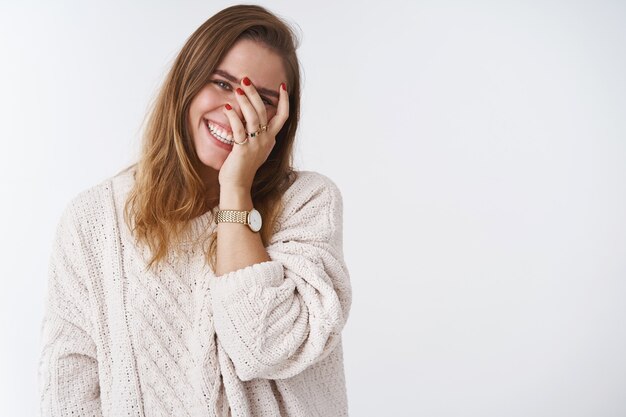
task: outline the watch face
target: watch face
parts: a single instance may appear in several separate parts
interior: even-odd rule
[[[254,232],[258,232],[261,228],[262,224],[262,219],[260,214],[256,209],[252,209],[249,213],[248,218],[248,223],[250,227]]]

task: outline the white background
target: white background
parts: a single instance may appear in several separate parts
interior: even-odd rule
[[[345,363],[351,416],[625,416],[626,404],[626,4],[618,1],[421,1],[386,1],[380,3],[267,1],[262,5],[298,24],[303,35],[299,54],[304,70],[303,113],[296,158],[298,168],[322,172],[337,182],[344,196],[344,246],[353,286],[353,306],[344,334]],[[137,155],[141,123],[163,77],[188,36],[211,15],[231,3],[218,1],[56,2],[0,2],[0,180],[2,185],[0,291],[0,416],[30,416],[38,413],[37,368],[40,323],[53,233],[64,205],[77,193],[104,180],[132,162]]]

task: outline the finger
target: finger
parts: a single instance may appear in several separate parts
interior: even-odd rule
[[[258,130],[258,127],[260,122],[259,117],[256,110],[251,103],[241,88],[237,88],[235,95],[240,107],[244,117],[246,129],[250,132],[254,132]]]
[[[266,106],[254,85],[248,77],[244,77],[241,82],[241,86],[246,94],[246,96],[256,111],[258,116],[260,124],[266,124],[267,120],[267,115]]]
[[[247,135],[243,123],[230,104],[228,104],[221,109],[227,117],[229,121],[231,129],[233,133],[233,137],[236,142],[241,142],[245,140]]]
[[[279,132],[286,121],[289,115],[289,98],[285,83],[281,83],[279,87],[279,100],[277,106],[277,111],[274,117],[270,121],[268,125],[268,129],[275,135]]]

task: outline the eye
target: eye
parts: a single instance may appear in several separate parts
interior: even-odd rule
[[[222,89],[229,91],[233,90],[232,89],[231,85],[227,82],[222,80],[213,80],[211,81]],[[274,104],[270,100],[265,97],[261,96],[262,100],[266,105],[270,106],[274,106]]]
[[[232,89],[229,83],[221,80],[215,80],[212,82],[225,90],[230,90]]]

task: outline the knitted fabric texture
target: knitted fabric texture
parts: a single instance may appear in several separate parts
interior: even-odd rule
[[[274,234],[266,249],[271,259],[216,277],[204,257],[206,246],[195,244],[183,245],[179,254],[171,252],[156,272],[146,269],[150,254],[144,245],[138,245],[123,219],[123,208],[135,177],[130,169],[78,194],[66,207],[59,222],[50,259],[45,315],[42,322],[39,380],[41,416],[344,416],[348,414],[341,336],[351,306],[351,288],[342,248],[342,198],[339,190],[329,178],[312,171],[297,171],[297,179],[283,196],[284,206]],[[209,211],[190,222],[195,237],[210,232],[215,227]]]

